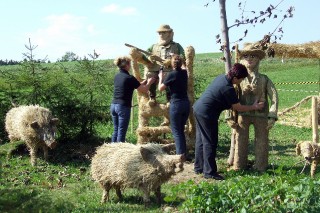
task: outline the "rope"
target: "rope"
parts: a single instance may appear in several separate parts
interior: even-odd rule
[[[301,175],[305,169],[307,164],[309,163],[306,161],[303,168],[300,173]]]
[[[281,116],[287,113],[288,112],[289,112],[298,107],[305,102],[312,98],[314,96],[307,96],[307,97],[303,99],[299,102],[298,102],[293,106],[286,109],[281,112],[278,113],[278,116]]]

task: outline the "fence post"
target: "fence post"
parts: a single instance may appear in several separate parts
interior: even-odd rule
[[[134,120],[133,122],[134,118],[133,120],[134,116],[134,98],[132,98],[131,110],[131,114],[130,118],[131,122],[131,126],[130,131],[131,129],[131,134],[133,134],[133,130]]]
[[[312,125],[313,137],[313,141],[314,143],[318,143],[319,142],[318,125],[318,110],[317,97],[315,96],[313,97],[312,98]]]

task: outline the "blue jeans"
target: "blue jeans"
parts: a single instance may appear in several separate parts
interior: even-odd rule
[[[190,109],[190,103],[188,99],[183,99],[185,100],[171,100],[170,105],[169,114],[170,112],[170,124],[172,132],[175,142],[176,150],[176,154],[186,154],[186,140],[184,132],[185,126],[186,123],[189,115]]]
[[[131,107],[120,105],[122,104],[111,104],[111,105],[110,109],[113,123],[114,129],[112,136],[111,142],[125,142],[126,134],[128,128],[130,117],[131,111]]]
[[[196,137],[195,152],[195,156],[194,171],[197,173],[203,173],[205,177],[208,176],[217,174],[217,166],[215,158],[216,158],[216,152],[218,141],[218,119],[207,119],[197,115],[195,111],[194,113],[196,122]]]

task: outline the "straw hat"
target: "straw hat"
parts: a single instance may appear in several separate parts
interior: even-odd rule
[[[171,32],[172,30],[169,25],[162,25],[158,28],[157,32]]]
[[[239,50],[239,54],[238,52],[240,58],[241,58],[245,55],[253,55],[257,56],[261,61],[264,57],[265,59],[266,53],[257,46],[253,45],[247,45],[249,46],[245,46],[242,50]]]

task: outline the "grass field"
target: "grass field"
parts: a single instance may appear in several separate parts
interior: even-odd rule
[[[312,128],[300,128],[276,124],[270,133],[269,167],[266,173],[261,174],[254,171],[236,172],[227,172],[226,161],[229,153],[230,129],[222,119],[219,128],[218,166],[220,171],[226,176],[226,180],[222,182],[205,182],[195,183],[195,180],[186,181],[177,185],[170,183],[163,185],[162,191],[165,195],[164,204],[160,207],[153,205],[148,208],[144,208],[140,191],[133,189],[125,189],[124,194],[124,201],[118,202],[114,191],[111,191],[111,202],[104,204],[99,204],[102,192],[98,185],[92,181],[90,174],[90,157],[79,157],[76,152],[71,153],[60,148],[49,151],[50,159],[47,163],[40,158],[38,167],[32,167],[29,162],[30,158],[24,147],[17,144],[6,143],[8,139],[4,138],[0,147],[0,212],[161,212],[165,211],[206,212],[320,212],[320,202],[317,195],[320,190],[319,171],[314,179],[309,178],[310,165],[300,175],[303,165],[300,157],[295,155],[295,144],[301,140],[312,140]],[[269,76],[276,85],[280,97],[279,111],[291,106],[307,96],[319,94],[319,84],[292,84],[296,82],[319,82],[320,72],[319,60],[313,59],[286,59],[284,64],[279,58],[263,60],[260,65],[260,71]],[[196,98],[198,98],[215,76],[224,72],[224,64],[218,59],[222,54],[216,53],[212,54],[197,54],[194,65]],[[137,108],[135,110],[133,126],[129,128],[127,138],[128,142],[136,142],[136,136],[134,132],[137,125]],[[101,138],[109,138],[112,131],[112,124],[108,123],[98,128]],[[310,108],[309,102],[297,110]],[[6,155],[12,150],[11,157]],[[253,160],[252,152],[249,158]],[[0,68],[2,70],[10,68]]]

